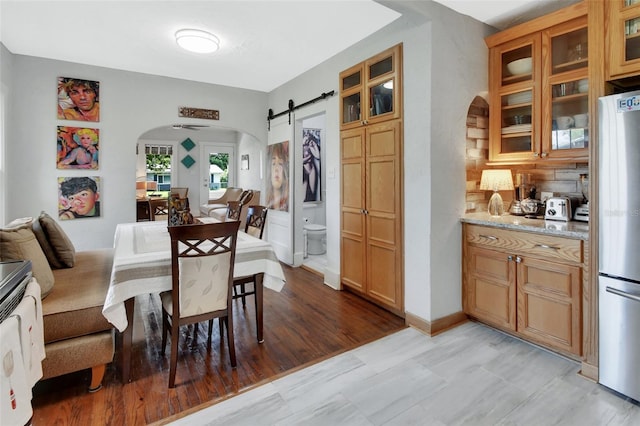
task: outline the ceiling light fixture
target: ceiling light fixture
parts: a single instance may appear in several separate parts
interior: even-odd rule
[[[219,39],[214,35],[205,31],[193,29],[183,29],[175,32],[176,43],[182,48],[188,51],[196,53],[211,53],[217,51],[219,47]]]

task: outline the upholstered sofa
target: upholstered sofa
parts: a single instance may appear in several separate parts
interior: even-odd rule
[[[242,204],[240,212],[240,229],[244,230],[245,226],[248,207],[251,205],[255,205],[260,203],[260,191],[254,190],[243,190],[238,201]],[[225,204],[225,208],[221,209],[215,209],[209,212],[209,217],[212,217],[221,221],[225,220],[227,213],[227,209]]]
[[[12,222],[0,231],[0,260],[31,259],[33,275],[41,287],[45,352],[46,356],[42,363],[43,379],[54,377],[85,369],[91,369],[90,392],[101,388],[106,366],[113,360],[115,349],[114,328],[101,314],[110,280],[113,257],[113,248],[76,252],[71,242],[55,220],[43,212],[38,218],[23,218]]]

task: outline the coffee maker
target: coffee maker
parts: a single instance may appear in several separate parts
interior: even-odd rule
[[[521,202],[523,199],[525,191],[525,188],[523,184],[523,174],[517,172],[516,176],[515,193],[515,198],[510,207],[509,212],[512,215],[520,216],[524,216],[525,213],[522,207]]]

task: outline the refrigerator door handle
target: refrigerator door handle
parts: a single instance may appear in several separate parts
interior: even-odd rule
[[[630,299],[637,302],[640,302],[640,295],[629,293],[623,291],[607,286],[606,289],[607,292],[623,297]]]

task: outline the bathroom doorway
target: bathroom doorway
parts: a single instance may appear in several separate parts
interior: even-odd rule
[[[300,128],[296,132],[296,137],[302,138],[297,145],[302,147],[301,152],[301,166],[297,167],[300,178],[295,180],[301,187],[297,192],[302,200],[302,207],[301,212],[302,220],[300,226],[295,229],[302,233],[303,257],[302,266],[324,276],[327,265],[326,244],[326,183],[324,170],[326,145],[325,128],[326,115],[324,111],[298,120]]]

